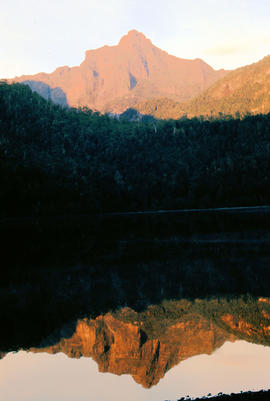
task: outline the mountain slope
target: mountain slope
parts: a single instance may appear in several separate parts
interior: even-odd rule
[[[142,33],[132,30],[122,38],[117,46],[105,46],[99,49],[86,51],[85,59],[79,66],[70,68],[66,66],[58,68],[51,74],[42,73],[18,77],[12,80],[18,82],[31,81],[40,82],[47,85],[60,93],[59,103],[62,103],[65,96],[68,104],[76,107],[83,106],[102,111],[120,112],[140,101],[155,97],[166,97],[181,101],[186,101],[197,95],[227,73],[223,70],[217,71],[200,59],[191,60],[181,59],[171,55],[153,45]],[[44,95],[40,92],[37,84],[35,84],[35,90]],[[57,103],[57,97],[53,98]]]
[[[218,115],[218,113],[229,114],[234,114],[238,112],[241,114],[245,114],[249,113],[253,114],[266,113],[270,112],[270,56],[267,56],[258,62],[235,70],[229,73],[224,77],[213,85],[203,93],[189,103],[186,110],[189,116],[200,115]]]
[[[178,119],[186,114],[187,103],[181,102],[171,99],[167,97],[161,98],[155,98],[141,101],[134,106],[135,109],[142,114],[150,115],[158,119]]]

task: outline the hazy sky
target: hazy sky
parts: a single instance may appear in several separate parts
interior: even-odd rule
[[[136,29],[144,33],[157,46],[171,54],[184,58],[201,58],[215,68],[231,69],[257,61],[270,53],[270,0],[264,0],[75,0],[10,0],[1,3],[0,22],[0,78],[43,71],[50,72],[62,65],[79,65],[83,60],[85,50],[100,47],[105,44],[116,45],[122,36],[132,29]]]

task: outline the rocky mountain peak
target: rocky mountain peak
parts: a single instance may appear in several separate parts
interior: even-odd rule
[[[134,49],[149,49],[149,48],[153,47],[153,45],[151,41],[142,33],[137,31],[138,30],[131,30],[125,35],[120,39],[118,46],[123,50],[128,48],[134,51]]]
[[[130,30],[127,34],[122,37],[119,42],[119,45],[121,45],[128,42],[130,43],[146,41],[150,42],[150,40],[146,38],[146,36],[142,33],[134,29],[135,30]]]

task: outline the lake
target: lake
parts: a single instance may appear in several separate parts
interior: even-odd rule
[[[7,227],[3,250],[2,278],[0,286],[1,313],[0,383],[4,401],[98,400],[175,400],[185,395],[200,396],[212,393],[267,389],[270,381],[267,372],[270,360],[270,300],[269,295],[270,235],[267,216],[228,215],[227,211],[220,221],[216,215],[197,217],[192,221],[188,217],[140,216],[141,222],[134,216],[124,216],[120,222],[112,217],[108,221],[60,222],[55,225],[48,222],[15,223]]]

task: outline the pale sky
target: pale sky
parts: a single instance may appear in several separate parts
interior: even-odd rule
[[[97,48],[106,45],[116,45],[122,36],[132,29],[142,32],[157,46],[178,57],[191,59],[201,58],[216,69],[222,68],[233,69],[257,61],[270,53],[270,0],[265,0],[75,0],[10,0],[1,2],[0,19],[0,79],[39,72],[51,72],[56,68],[64,65],[75,66],[83,62],[85,50]]]

